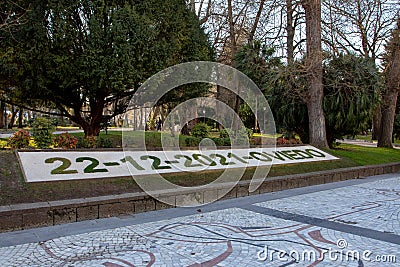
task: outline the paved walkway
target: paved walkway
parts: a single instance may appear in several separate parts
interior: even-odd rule
[[[111,218],[0,234],[0,266],[99,266],[114,267],[137,266],[298,266],[400,266],[400,174],[370,177],[365,179],[352,180],[222,201],[198,208],[180,208],[151,212],[116,218]]]
[[[52,133],[55,134],[61,134],[67,132],[72,133],[76,133],[83,132],[83,130],[75,129],[66,129],[64,130],[59,130]],[[108,131],[132,131],[132,128],[118,128],[114,127],[112,128],[108,128]],[[3,139],[11,137],[13,133],[11,132],[1,133],[0,131],[0,138],[4,138]]]
[[[345,140],[336,140],[340,143],[350,144],[362,146],[369,147],[377,147],[377,141],[359,140],[347,139],[343,139]],[[393,147],[396,149],[400,149],[400,148],[399,144],[397,144],[393,143]]]
[[[81,129],[65,129],[63,130],[58,130],[53,132],[53,134],[61,134],[67,132],[72,133],[76,133],[83,132],[83,130]],[[130,127],[126,128],[118,127],[112,127],[107,129],[109,130],[107,131],[122,131],[127,132],[132,131],[132,128]],[[12,136],[13,132],[0,132],[0,138],[8,138]],[[105,131],[103,130],[102,130],[103,132]]]
[[[83,130],[65,130],[63,131],[56,131],[52,133],[55,134],[61,134],[67,132],[72,133],[83,132]],[[0,138],[4,138],[3,139],[11,137],[13,134],[12,132],[9,132],[5,133],[0,133]]]

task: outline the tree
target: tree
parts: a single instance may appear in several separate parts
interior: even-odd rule
[[[347,135],[355,136],[357,134],[368,129],[375,109],[379,102],[379,91],[382,86],[381,75],[373,60],[351,54],[343,54],[341,53],[326,60],[324,66],[324,112],[326,115],[326,122],[328,145],[333,146],[335,139],[341,139]]]
[[[303,64],[302,62],[293,62],[290,68],[284,64],[280,58],[275,56],[275,49],[261,45],[260,41],[253,41],[240,48],[234,60],[234,66],[252,79],[263,92],[268,102],[273,113],[278,133],[282,128],[289,132],[295,132],[299,134],[303,142],[308,142],[308,129],[307,108],[303,100],[301,93],[305,91],[306,84],[304,76],[301,72]],[[257,128],[253,115],[253,120],[250,120],[248,112],[251,112],[247,106],[243,104],[240,115],[246,126]]]
[[[0,29],[9,29],[16,26],[20,25],[26,22],[25,17],[25,15],[27,11],[27,9],[23,8],[21,4],[22,0],[5,0],[0,3]]]
[[[356,0],[352,1],[340,0],[328,0],[324,2],[324,38],[323,40],[330,52],[336,54],[344,51],[347,53],[354,53],[372,60],[379,66],[382,59],[383,47],[387,39],[390,38],[391,32],[396,22],[397,15],[400,10],[400,6],[392,0]],[[372,138],[374,140],[378,139],[380,127],[381,109],[379,105],[376,108],[373,119]]]
[[[396,22],[396,16],[400,9],[399,5],[391,0],[355,0],[351,1],[343,0],[327,0],[323,2],[324,8],[324,16],[323,20],[324,26],[324,42],[332,53],[343,52],[357,54],[366,58],[371,58],[374,62],[382,58],[383,48],[384,43],[391,34],[391,30]]]
[[[274,57],[275,50],[261,45],[261,42],[257,40],[253,40],[242,46],[238,51],[233,60],[233,66],[245,74],[263,91],[268,95],[270,85],[271,81],[276,73],[275,68],[282,66],[282,64],[279,58]],[[255,116],[248,105],[248,103],[243,103],[240,107],[239,114],[245,126],[249,128],[254,128],[256,130],[259,128]],[[258,108],[256,103],[250,103],[255,105]]]
[[[9,95],[20,98],[26,107],[41,104],[52,109],[50,113],[65,116],[82,127],[86,136],[95,136],[99,134],[101,124],[109,119],[125,112],[131,97],[142,83],[153,74],[169,66],[187,61],[211,59],[211,52],[206,35],[201,28],[195,14],[188,9],[184,0],[170,0],[161,5],[158,0],[140,1],[135,0],[125,1],[82,0],[66,1],[37,1],[30,2],[31,10],[26,16],[28,22],[12,35],[7,32],[1,32],[6,36],[7,44],[3,52],[7,55],[1,63],[0,68],[7,74],[1,79],[9,81],[5,89]],[[111,115],[104,115],[103,110],[107,107],[113,107]]]
[[[306,38],[307,54],[305,63],[307,72],[308,87],[307,98],[307,105],[309,124],[309,128],[310,144],[319,148],[323,148],[328,146],[327,142],[325,120],[323,109],[323,94],[322,71],[322,56],[321,33],[321,0],[303,0],[302,5],[306,14]]]
[[[309,122],[307,106],[306,104],[308,87],[307,78],[304,74],[304,60],[297,60],[286,66],[282,66],[276,70],[275,78],[270,86],[270,90],[268,93],[268,100],[272,109],[276,123],[279,127],[287,132],[294,132],[298,134],[303,143],[309,143],[310,139],[309,134]]]
[[[341,139],[347,135],[353,135],[357,134],[361,131],[367,129],[374,110],[379,101],[378,94],[379,89],[382,85],[380,73],[374,63],[370,60],[351,54],[334,55],[324,60],[323,85],[324,91],[323,106],[323,110],[326,117],[326,129],[328,146],[333,147],[335,139]],[[307,89],[307,77],[303,74],[304,63],[300,61],[295,61],[290,73],[283,68],[275,75],[277,78],[270,86],[268,101],[274,113],[276,124],[288,132],[296,132],[304,144],[309,141],[309,122],[307,106],[303,96]]]
[[[224,64],[233,65],[233,60],[240,47],[254,40],[262,40],[263,42],[269,38],[269,35],[280,34],[280,30],[282,26],[275,18],[279,10],[278,8],[280,1],[274,0],[258,0],[254,1],[228,0],[202,0],[198,2],[198,12],[197,14],[213,40],[212,44],[218,54],[218,61]],[[227,89],[217,86],[217,99],[223,102],[232,108],[237,113],[242,102],[238,94]],[[276,21],[276,25],[270,28],[265,26],[272,21]],[[232,128],[237,128],[233,124]]]
[[[23,0],[5,0],[0,3],[0,31],[12,31],[20,25],[26,23],[25,15],[28,9],[23,8],[20,4]],[[0,128],[6,127],[7,122],[5,118],[6,114],[6,104],[4,100],[4,96],[5,92],[1,89],[0,85]],[[4,42],[4,37],[0,35],[0,42]],[[3,55],[1,52],[0,59]],[[0,84],[2,83],[0,80]],[[21,114],[21,108],[20,111]]]
[[[384,74],[386,86],[385,90],[383,97],[383,101],[381,109],[382,118],[381,119],[381,127],[380,134],[378,140],[378,147],[384,147],[391,148],[393,147],[392,143],[394,122],[398,95],[400,88],[400,18],[398,18],[397,26],[392,34],[392,38],[389,40],[386,48],[387,54],[385,58],[386,67],[385,68]]]
[[[374,109],[378,102],[378,93],[382,85],[380,72],[372,60],[351,54],[340,54],[327,57],[324,61],[323,83],[324,93],[323,107],[326,120],[327,141],[330,147],[334,144],[335,139],[340,139],[347,135],[354,135],[368,128]],[[296,61],[289,67],[282,63],[280,58],[274,57],[274,49],[262,47],[259,42],[255,41],[240,48],[238,53],[234,60],[235,66],[247,75],[261,88],[268,99],[278,130],[283,129],[288,133],[296,132],[304,143],[308,142],[308,124],[307,107],[304,95],[307,90],[307,78],[304,74],[304,61]],[[255,125],[249,119],[245,105],[242,110],[247,125]]]

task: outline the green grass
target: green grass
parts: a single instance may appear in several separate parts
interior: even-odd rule
[[[348,159],[354,162],[358,165],[363,165],[361,166],[367,165],[382,164],[394,162],[400,162],[400,150],[396,149],[379,148],[371,147],[366,147],[354,145],[346,144],[341,144],[337,149],[329,150],[325,150],[335,156]]]
[[[139,192],[140,189],[131,177],[121,178],[97,179],[87,180],[65,181],[45,183],[25,183],[15,153],[9,150],[0,150],[0,162],[2,162],[0,169],[0,206],[17,203],[21,203],[79,198],[134,192]],[[368,165],[381,164],[393,162],[400,162],[400,150],[368,147],[364,147],[353,145],[342,144],[337,149],[326,149],[327,152],[341,159],[338,160],[273,166],[268,174],[268,178],[277,176],[297,174],[342,168]],[[204,171],[193,173],[175,173],[163,175],[166,179],[176,184],[183,186],[196,186],[206,184],[213,181],[221,175],[222,171]],[[252,179],[255,168],[247,168],[241,180],[247,180]],[[121,132],[114,132],[110,131],[107,137],[121,138]],[[151,134],[156,138],[161,134],[154,132]],[[78,136],[83,136],[83,133],[77,133]],[[134,132],[130,135],[134,136],[138,134]],[[103,132],[101,136],[106,135]]]
[[[371,141],[372,139],[372,135],[358,135],[353,138],[357,140]]]
[[[267,177],[273,177],[306,173],[320,171],[357,166],[356,163],[348,159],[342,159],[338,160],[330,161],[307,163],[298,164],[280,165],[272,166],[269,172]],[[175,184],[183,186],[195,186],[207,184],[215,180],[221,175],[223,171],[203,171],[205,172],[194,173],[189,175],[184,173],[170,174],[164,176],[167,180]],[[251,180],[254,174],[255,168],[251,167],[246,169],[241,179],[242,180]]]
[[[353,145],[342,144],[337,149],[325,149],[326,152],[339,158],[338,160],[315,162],[272,166],[267,177],[272,177],[321,171],[328,170],[352,167],[390,163],[395,162],[400,162],[400,150],[368,147],[364,147]],[[216,171],[212,172],[197,173],[189,176],[185,174],[171,174],[166,176],[166,179],[173,183],[185,186],[191,186],[209,183],[217,178],[223,171]],[[249,180],[253,178],[255,168],[248,168],[243,175],[242,180]]]

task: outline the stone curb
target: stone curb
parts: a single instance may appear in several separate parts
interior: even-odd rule
[[[175,207],[177,203],[187,206],[195,204],[207,203],[207,200],[222,196],[221,199],[237,198],[240,197],[308,186],[341,181],[366,177],[377,175],[400,172],[400,162],[396,163],[347,168],[300,174],[275,177],[266,179],[256,191],[250,193],[248,190],[250,181],[241,181],[235,185],[227,194],[223,194],[234,185],[230,183],[215,184],[212,186],[205,186],[200,190],[188,189],[177,191],[164,191],[153,192],[154,195],[171,203],[175,203],[175,205],[170,205],[157,200],[143,192],[67,200],[0,206],[0,232],[10,231],[82,221],[109,217],[127,214],[131,214]]]

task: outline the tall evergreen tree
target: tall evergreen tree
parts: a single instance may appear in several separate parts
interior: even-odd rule
[[[3,74],[0,78],[2,86],[8,95],[18,99],[26,106],[34,106],[38,104],[60,110],[62,115],[79,124],[84,130],[86,136],[98,136],[102,122],[125,111],[131,97],[142,83],[153,74],[169,66],[184,62],[196,60],[211,60],[211,52],[207,37],[194,13],[190,11],[183,0],[168,0],[161,4],[156,0],[139,1],[135,0],[74,0],[70,1],[52,0],[25,1],[30,10],[26,15],[27,22],[15,31],[1,31],[2,39],[6,40],[2,45],[0,67]],[[112,114],[106,115],[102,111],[107,107],[113,107]]]

